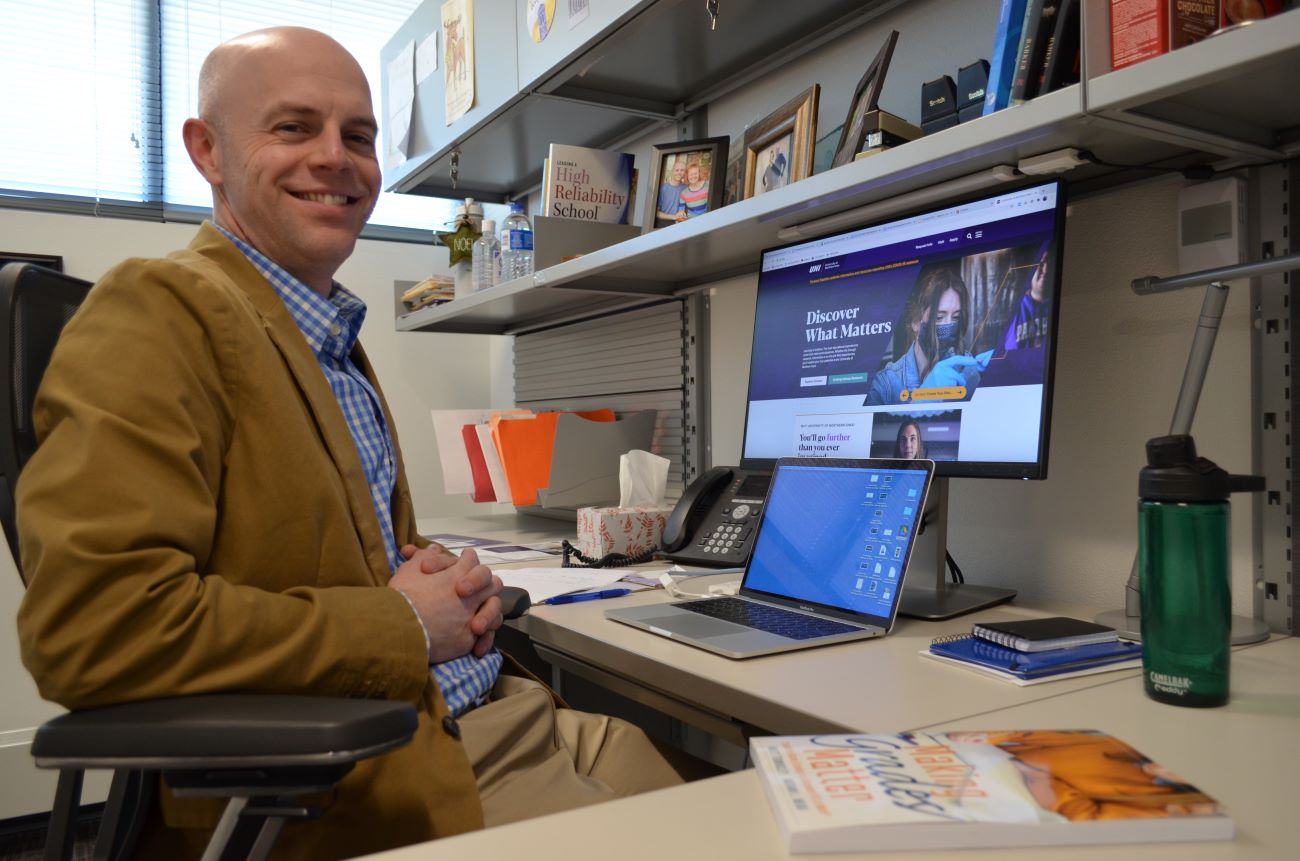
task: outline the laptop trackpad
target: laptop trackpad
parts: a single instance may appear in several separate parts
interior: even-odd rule
[[[680,611],[672,614],[640,620],[642,624],[684,636],[698,639],[747,632],[753,629],[726,621],[685,611]]]

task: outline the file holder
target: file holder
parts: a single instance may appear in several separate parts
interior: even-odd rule
[[[549,488],[538,489],[537,500],[541,509],[571,508],[607,504],[617,504],[620,496],[619,478],[620,456],[633,449],[650,450],[658,411],[646,409],[613,422],[594,422],[569,413],[558,416],[551,462]]]
[[[574,256],[581,256],[641,235],[641,228],[631,225],[612,224],[538,215],[533,219],[534,247],[534,271],[540,271],[560,263]]]

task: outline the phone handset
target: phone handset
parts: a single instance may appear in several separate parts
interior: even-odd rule
[[[688,542],[699,528],[703,519],[709,512],[714,502],[733,477],[733,471],[731,467],[717,466],[698,476],[682,494],[666,521],[663,533],[664,551],[671,552],[679,550]]]

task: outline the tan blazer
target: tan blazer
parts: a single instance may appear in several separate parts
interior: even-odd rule
[[[462,746],[442,724],[448,710],[428,671],[421,626],[401,594],[383,587],[390,576],[381,531],[346,422],[313,353],[273,289],[231,243],[206,223],[188,249],[157,260],[128,260],[103,277],[63,334],[39,393],[35,419],[41,444],[18,484],[18,517],[28,588],[18,619],[22,656],[43,696],[72,709],[161,696],[234,691],[386,698],[418,704],[421,724],[411,745],[357,767],[337,788],[321,821],[285,828],[276,857],[321,858],[345,857],[482,827],[474,777]],[[208,828],[220,808],[164,794],[161,813],[169,825]],[[150,829],[148,858],[187,855],[207,836]],[[392,502],[398,543],[416,540],[412,506],[399,455],[398,482]],[[373,382],[373,373],[359,349],[353,358]]]

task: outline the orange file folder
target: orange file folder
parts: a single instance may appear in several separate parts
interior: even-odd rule
[[[538,489],[548,487],[550,483],[550,469],[559,412],[546,412],[529,419],[495,418],[491,420],[493,439],[497,447],[511,492],[511,502],[517,506],[532,505],[536,503]],[[591,411],[578,411],[576,415],[592,421],[613,422],[616,418],[613,409],[602,409]]]

